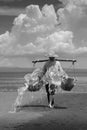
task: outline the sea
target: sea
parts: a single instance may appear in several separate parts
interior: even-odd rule
[[[33,69],[31,69],[27,70],[29,71],[22,69],[20,71],[17,69],[12,71],[12,69],[10,72],[10,68],[7,72],[7,70],[5,71],[1,70],[3,71],[0,71],[0,92],[13,92],[17,91],[18,88],[23,87],[25,82],[24,77],[27,73],[32,73]],[[73,90],[71,91],[76,92],[87,92],[87,70],[85,69],[78,69],[74,70],[74,71],[70,69],[71,70],[66,70],[68,75],[71,77],[75,77],[76,81],[76,84]]]

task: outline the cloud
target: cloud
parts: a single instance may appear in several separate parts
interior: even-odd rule
[[[73,42],[76,47],[76,48],[75,52],[78,53],[76,52],[81,53],[79,52],[83,53],[81,52],[85,53],[86,52],[87,44],[87,35],[86,37],[87,31],[87,0],[62,0],[63,3],[64,1],[65,7],[64,9],[60,9],[58,12],[58,13],[60,20],[61,24],[62,22],[62,30],[64,27],[64,29],[72,32],[73,34]]]
[[[73,51],[75,49],[73,44],[72,43],[72,39],[73,37],[72,32],[68,31],[57,31],[59,32],[55,32],[48,36],[49,37],[43,38],[38,38],[37,43],[39,43],[39,47],[44,49],[42,50],[48,52],[52,50],[53,51],[58,53],[63,52],[67,52],[68,49],[68,53],[72,53],[70,52]]]
[[[75,6],[86,5],[87,3],[87,1],[85,0],[60,0],[64,5],[69,6],[74,5]]]
[[[79,4],[78,1],[75,5],[74,2],[74,1],[70,3],[71,2],[67,1],[66,5],[64,9],[59,9],[58,12],[59,18],[59,22],[57,16],[57,15],[55,12],[53,5],[46,5],[40,10],[38,5],[31,5],[26,7],[25,12],[25,13],[20,14],[14,19],[13,26],[11,30],[11,32],[5,31],[7,32],[1,35],[0,36],[0,55],[5,56],[15,56],[22,55],[20,56],[27,55],[39,55],[47,53],[51,51],[53,51],[57,53],[61,53],[74,54],[86,53],[87,51],[86,43],[87,39],[86,32],[87,27],[86,24],[87,17],[86,12],[86,7],[84,7],[84,4]],[[60,21],[61,22],[61,26],[57,26],[57,25]],[[86,33],[84,36],[84,32]]]
[[[79,47],[78,49],[74,51],[74,52],[78,54],[87,53],[87,47]]]
[[[0,57],[0,67],[10,67],[14,66],[11,61],[7,58]]]
[[[74,46],[72,42],[73,35],[72,32],[68,31],[63,31],[56,27],[54,26],[58,23],[57,18],[53,5],[47,6],[49,5],[46,5],[40,10],[38,5],[31,5],[27,7],[26,6],[25,14],[21,14],[17,17],[15,19],[13,23],[14,24],[10,33],[8,31],[0,36],[0,54],[3,55],[21,55],[32,54],[45,53],[49,51],[47,50],[52,51],[60,52],[62,51],[67,52],[67,48],[69,50],[73,50],[74,48]]]

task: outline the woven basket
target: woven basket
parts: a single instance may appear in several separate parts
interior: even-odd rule
[[[34,92],[38,91],[42,88],[43,84],[43,81],[39,81],[41,82],[37,82],[35,85],[31,84],[28,86],[28,91]]]
[[[61,83],[61,88],[66,91],[71,91],[74,86],[74,78],[68,77],[70,78],[64,79]]]

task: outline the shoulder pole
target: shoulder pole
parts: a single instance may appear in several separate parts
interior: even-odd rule
[[[56,61],[65,62],[72,62],[73,65],[76,61],[76,59],[55,59]],[[31,62],[35,64],[41,62],[46,62],[50,59],[45,59],[47,60],[35,60]]]

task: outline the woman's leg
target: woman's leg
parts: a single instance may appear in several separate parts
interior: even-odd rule
[[[50,105],[51,103],[50,107],[53,108],[54,108],[54,99],[55,91],[55,87],[52,91],[51,89],[50,100],[51,100]]]
[[[51,104],[53,108],[54,106],[54,95],[52,95]]]
[[[46,84],[45,87],[47,95],[48,104],[50,104],[50,97],[49,88],[49,84]]]

